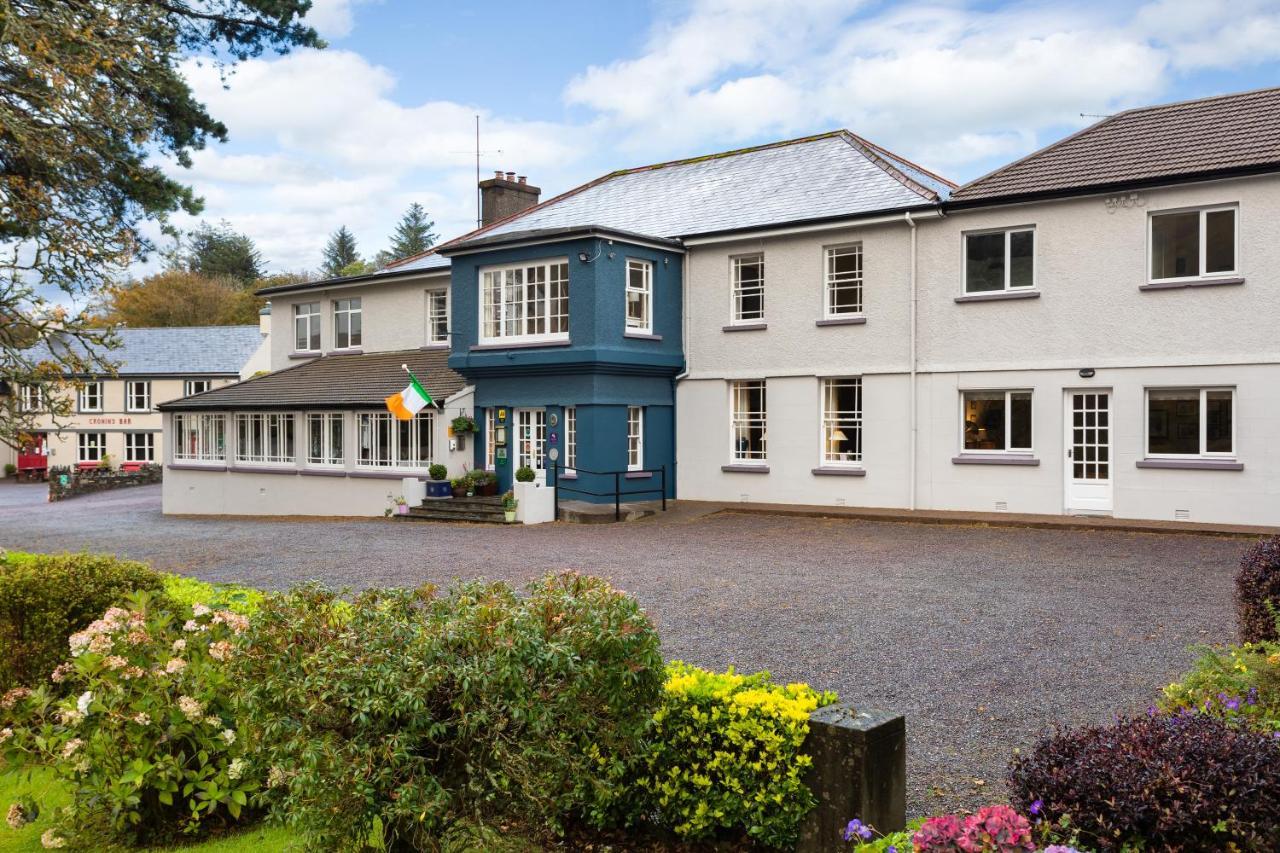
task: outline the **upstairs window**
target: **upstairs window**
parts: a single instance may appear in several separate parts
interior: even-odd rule
[[[627,436],[628,459],[627,464],[628,470],[635,471],[643,468],[643,408],[635,406],[628,407]]]
[[[762,379],[730,382],[732,461],[738,463],[762,463],[767,459],[767,436],[766,383]]]
[[[19,387],[19,407],[22,412],[37,412],[43,410],[43,394],[40,386],[35,384],[24,384]]]
[[[1236,243],[1236,207],[1216,207],[1167,213],[1154,213],[1150,216],[1151,282],[1233,275],[1237,272]]]
[[[731,262],[732,292],[731,314],[733,323],[755,323],[764,321],[764,264],[763,253],[733,258]]]
[[[989,453],[994,452],[1009,452],[1030,453],[1032,448],[1032,393],[1028,391],[967,391],[962,393],[963,411],[963,449],[967,452]]]
[[[320,352],[321,345],[320,302],[310,302],[293,305],[295,333],[295,350],[299,352]]]
[[[1147,455],[1154,457],[1230,457],[1234,455],[1234,390],[1229,388],[1153,389],[1147,392]]]
[[[212,385],[211,380],[203,379],[195,380],[184,380],[184,396],[189,396],[200,393],[203,393],[211,389]]]
[[[99,381],[88,381],[80,388],[78,398],[78,408],[81,413],[101,413],[103,409],[103,383]]]
[[[861,243],[847,246],[826,248],[825,299],[825,314],[829,319],[863,314],[863,272]]]
[[[626,331],[648,334],[652,332],[652,275],[653,265],[648,261],[628,259],[626,265]]]
[[[335,349],[346,349],[359,348],[362,344],[362,319],[361,298],[355,298],[339,299],[334,301]]]
[[[448,290],[431,290],[426,292],[427,328],[426,340],[429,345],[446,345],[450,343],[449,332]]]
[[[569,289],[568,262],[561,260],[540,263],[487,269],[481,273],[482,303],[481,343],[499,343],[511,340],[540,341],[567,340],[569,335]]]
[[[964,289],[966,294],[975,294],[1028,289],[1034,287],[1034,229],[1030,227],[965,234],[964,239],[965,254]]]
[[[151,385],[149,380],[131,380],[126,382],[126,410],[130,412],[147,412],[151,410]]]

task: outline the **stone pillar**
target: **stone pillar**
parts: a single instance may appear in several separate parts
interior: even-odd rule
[[[843,831],[850,820],[857,818],[883,833],[905,829],[905,798],[906,764],[905,721],[902,715],[884,711],[855,709],[851,703],[838,703],[816,710],[810,717],[810,731],[803,748],[813,763],[806,780],[819,803],[803,822],[797,853],[827,853],[849,849],[843,838]]]

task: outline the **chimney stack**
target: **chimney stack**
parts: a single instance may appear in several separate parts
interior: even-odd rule
[[[528,183],[526,176],[517,177],[515,172],[506,172],[495,170],[494,177],[480,181],[478,186],[481,194],[481,217],[482,227],[525,210],[537,204],[540,196],[541,189]]]

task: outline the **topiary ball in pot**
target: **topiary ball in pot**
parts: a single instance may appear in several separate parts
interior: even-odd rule
[[[431,480],[436,481],[445,481],[448,477],[448,471],[446,466],[442,464],[437,463],[429,466],[428,471]]]
[[[515,479],[519,482],[533,482],[535,478],[535,473],[532,468],[526,466],[522,466],[515,472]]]
[[[1241,643],[1250,643],[1280,640],[1280,580],[1280,535],[1259,541],[1244,554],[1236,580],[1236,596],[1238,629]]]

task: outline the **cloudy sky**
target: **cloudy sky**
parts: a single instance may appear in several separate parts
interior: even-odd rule
[[[316,0],[311,18],[330,48],[250,61],[239,67],[225,89],[214,70],[191,61],[185,70],[198,95],[229,128],[231,140],[197,154],[192,170],[175,169],[206,199],[205,220],[224,220],[254,238],[274,271],[315,268],[328,234],[345,223],[367,257],[386,246],[388,233],[409,202],[422,202],[446,238],[471,228],[475,218],[474,116],[481,116],[482,171],[514,170],[543,188],[545,198],[611,170],[845,127],[959,181],[970,179],[1095,120],[1087,117],[1139,105],[1280,85],[1280,0],[1030,3],[825,0],[545,0],[539,4],[410,0]]]

